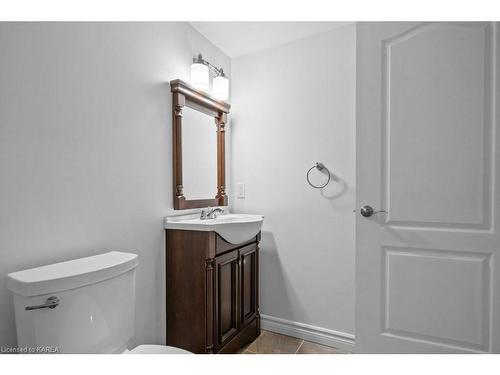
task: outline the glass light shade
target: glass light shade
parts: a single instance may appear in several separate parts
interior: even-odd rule
[[[207,66],[203,64],[199,63],[191,63],[191,84],[196,88],[206,91],[208,91],[209,87],[209,70]]]
[[[228,98],[229,86],[229,82],[228,78],[222,76],[218,76],[213,79],[213,96],[218,99],[223,100],[227,100]]]

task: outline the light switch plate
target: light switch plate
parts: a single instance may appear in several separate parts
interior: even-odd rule
[[[245,199],[245,184],[243,183],[237,183],[237,199]]]

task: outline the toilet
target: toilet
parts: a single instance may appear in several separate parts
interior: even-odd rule
[[[134,335],[135,311],[135,283],[138,258],[136,254],[113,251],[97,255],[11,273],[7,277],[7,287],[13,294],[17,335],[19,351],[27,353],[111,353],[138,354],[186,354],[191,352],[178,348],[160,345],[140,345],[134,348],[128,348]]]

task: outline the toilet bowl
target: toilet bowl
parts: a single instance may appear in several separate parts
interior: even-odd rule
[[[138,258],[136,254],[113,251],[97,255],[11,273],[7,277],[7,288],[13,292],[18,348],[24,348],[23,352],[94,353],[153,354],[185,354],[191,352],[178,348],[159,345],[140,345],[134,348],[129,348],[134,334],[135,312],[135,281]]]
[[[125,350],[122,354],[192,354],[191,352],[178,348],[169,346],[159,345],[140,345],[130,350]]]

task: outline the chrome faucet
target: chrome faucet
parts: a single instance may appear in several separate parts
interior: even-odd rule
[[[204,220],[213,219],[217,218],[218,214],[220,214],[224,213],[224,210],[218,207],[214,208],[207,207],[207,209],[202,209],[200,217],[200,220]]]

